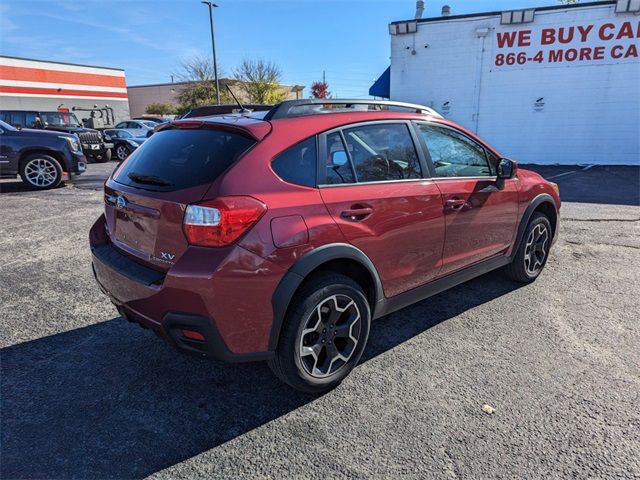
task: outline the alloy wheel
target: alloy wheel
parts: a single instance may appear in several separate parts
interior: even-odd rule
[[[541,271],[548,252],[549,234],[547,227],[544,224],[540,223],[533,228],[528,237],[525,245],[524,260],[524,264],[527,274],[533,277]]]
[[[116,154],[118,159],[122,161],[126,159],[128,155],[128,151],[126,147],[122,145],[119,145],[116,150]]]
[[[29,161],[25,166],[25,175],[28,182],[37,187],[47,187],[52,185],[56,182],[58,174],[56,167],[52,162],[47,159],[41,158],[36,158]]]
[[[348,363],[358,344],[361,332],[361,316],[357,305],[353,299],[346,295],[336,294],[321,301],[316,307],[306,322],[300,338],[299,349],[299,355],[301,363],[308,374],[317,378],[323,378],[334,374]]]

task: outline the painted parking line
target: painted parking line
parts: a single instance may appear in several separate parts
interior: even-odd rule
[[[550,180],[562,177],[576,174],[590,169],[595,166],[593,165],[588,165],[581,169],[568,172],[566,172],[548,177],[545,178],[548,180]]]

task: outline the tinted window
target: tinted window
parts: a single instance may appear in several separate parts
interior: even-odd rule
[[[326,171],[326,184],[332,184],[355,183],[355,178],[353,172],[343,141],[339,132],[335,132],[327,135],[327,158],[325,159]]]
[[[11,115],[10,122],[13,126],[18,127],[25,127],[25,114],[22,112],[12,112]]]
[[[463,134],[449,128],[420,124],[419,129],[427,145],[431,159],[434,165],[436,177],[464,177],[491,176],[492,172],[487,161],[485,149]]]
[[[421,170],[415,148],[407,124],[381,124],[379,125],[370,125],[348,129],[344,131],[345,140],[354,166],[358,182],[386,181],[421,178]]]
[[[238,134],[207,129],[182,130],[174,129],[159,132],[151,137],[127,159],[117,174],[116,181],[120,183],[150,190],[170,191],[209,183],[213,181],[249,148],[255,143],[252,139]],[[131,178],[136,177],[138,181]]]
[[[284,180],[292,183],[309,186],[316,186],[317,158],[315,136],[290,148],[279,156],[272,162],[272,166],[277,175]]]
[[[121,122],[116,125],[116,128],[126,128],[127,124],[126,122]]]
[[[25,126],[29,128],[35,128],[37,125],[36,120],[37,122],[37,117],[35,112],[29,112],[25,113]]]

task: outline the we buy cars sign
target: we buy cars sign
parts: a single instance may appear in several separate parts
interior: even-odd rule
[[[626,63],[640,62],[640,20],[626,20],[622,17],[603,21],[580,24],[574,23],[559,25],[540,25],[516,29],[496,29],[493,43],[494,49],[492,61],[494,70],[539,67],[565,66],[573,64],[580,65]]]

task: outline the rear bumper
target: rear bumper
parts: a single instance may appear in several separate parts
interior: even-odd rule
[[[189,248],[167,272],[160,272],[141,264],[111,245],[104,230],[104,215],[91,228],[90,237],[93,270],[97,282],[125,318],[149,328],[180,350],[189,353],[209,356],[228,362],[266,360],[274,355],[269,350],[269,340],[273,318],[271,299],[277,284],[284,274],[280,268],[248,251],[236,246],[223,249]],[[182,335],[184,329],[199,332],[205,340],[193,340]]]

